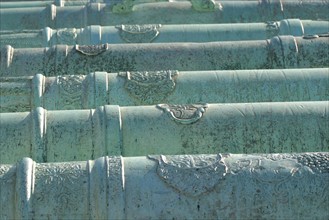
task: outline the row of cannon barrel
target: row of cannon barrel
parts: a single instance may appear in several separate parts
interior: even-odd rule
[[[131,4],[127,1],[123,1],[121,4],[91,3],[86,5],[62,7],[51,4],[45,7],[0,8],[1,18],[0,22],[2,29],[7,30],[41,29],[45,27],[56,28],[81,28],[90,25],[99,25],[104,26],[109,25],[132,24],[147,24],[151,23],[170,24],[208,24],[225,23],[278,21],[278,20],[295,18],[317,20],[328,20],[328,16],[329,5],[328,1],[318,0],[301,1],[297,0],[289,1],[276,0],[272,1],[268,0],[256,1],[225,1],[201,0],[194,0],[190,1],[162,2]]]
[[[230,219],[329,219],[329,2],[322,0],[243,0],[238,1],[190,0],[45,0],[39,1],[1,0],[0,8],[0,219]]]
[[[292,35],[296,37],[314,38],[317,36],[327,36],[329,31],[329,21],[302,20],[298,19],[285,19],[277,22],[271,21],[260,23],[241,23],[219,24],[161,24],[127,25],[127,24],[112,26],[91,25],[83,28],[72,28],[52,29],[48,27],[38,30],[25,30],[24,32],[10,31],[2,31],[1,36],[0,43],[4,45],[8,44],[14,47],[22,48],[26,47],[30,48],[35,47],[50,47],[59,44],[73,45],[77,44],[84,45],[89,45],[110,43],[111,44],[134,43],[148,43],[193,42],[233,41],[254,40],[265,40],[280,35]]]

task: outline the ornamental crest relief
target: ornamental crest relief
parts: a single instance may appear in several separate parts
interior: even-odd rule
[[[61,107],[67,109],[75,109],[76,107],[80,107],[81,103],[82,89],[82,82],[85,78],[85,76],[81,75],[70,75],[66,76],[58,76],[56,81],[57,83],[59,94],[59,98],[58,98],[56,103],[58,107]]]
[[[158,176],[166,183],[171,187],[186,195],[196,197],[194,196],[199,196],[210,191],[214,189],[219,182],[224,178],[227,173],[227,167],[222,159],[222,155],[218,154],[219,155],[182,155],[166,156],[162,155],[158,156],[147,156],[153,160],[158,161],[157,172]]]
[[[272,38],[274,36],[278,35],[280,30],[279,27],[279,26],[277,22],[269,21],[267,22],[266,23],[266,34],[267,38]]]
[[[144,25],[117,25],[116,28],[119,29],[120,33],[119,33],[121,38],[125,41],[129,43],[149,43],[153,41],[159,34],[159,29],[161,26],[161,24],[146,24]]]
[[[108,44],[102,44],[98,45],[76,45],[74,49],[82,54],[90,56],[94,56],[104,52],[108,49]]]
[[[158,104],[157,107],[158,108],[162,110],[166,113],[176,122],[182,124],[191,124],[196,122],[200,119],[201,119],[203,115],[206,111],[206,108],[208,108],[208,104],[198,104],[178,105],[162,104]]]
[[[72,45],[76,44],[77,33],[75,28],[64,28],[66,29],[61,29],[57,31],[56,36],[57,34],[57,44],[63,44]]]
[[[158,103],[162,101],[171,93],[172,93],[175,88],[175,79],[178,74],[178,71],[172,70],[168,70],[164,71],[147,71],[125,72],[119,72],[118,76],[126,78],[125,84],[125,88],[128,93],[133,97],[134,97],[138,104],[143,104],[150,105]]]

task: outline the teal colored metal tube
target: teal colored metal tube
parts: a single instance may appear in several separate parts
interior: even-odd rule
[[[60,7],[53,5],[45,7],[17,8],[0,8],[1,18],[0,22],[2,30],[14,30],[41,29],[45,27],[49,27],[54,29],[63,28],[81,28],[90,25],[112,26],[120,24],[136,24],[136,20],[140,24],[146,24],[152,22],[158,24],[184,24],[188,23],[193,24],[239,23],[244,22],[254,22],[275,21],[285,19],[293,19],[328,20],[328,14],[329,4],[326,2],[307,2],[300,4],[297,2],[286,2],[276,1],[271,3],[254,1],[234,1],[214,2],[213,7],[206,5],[207,7],[201,4],[196,6],[189,2],[165,2],[138,4],[131,7],[117,7],[105,4],[95,3],[89,4],[85,6],[74,6]]]
[[[1,137],[0,150],[2,163],[13,163],[27,155],[40,162],[52,162],[94,159],[102,155],[139,156],[157,154],[210,154],[218,152],[229,153],[281,153],[304,152],[317,152],[328,151],[329,142],[328,115],[329,102],[325,101],[309,102],[237,103],[217,104],[162,104],[147,106],[140,106],[120,107],[116,105],[108,105],[94,109],[49,111],[39,107],[31,112],[15,113],[0,113],[0,133]]]
[[[321,37],[317,36],[305,37],[279,36],[268,40],[248,41],[233,41],[201,43],[173,43],[151,44],[120,44],[112,45],[108,44],[100,45],[82,46],[78,45],[74,46],[60,45],[49,48],[14,48],[9,46],[2,48],[1,55],[1,61],[0,76],[26,76],[37,73],[43,73],[48,76],[61,75],[73,75],[80,74],[85,75],[91,72],[98,71],[114,72],[123,71],[154,71],[170,69],[181,71],[222,70],[249,69],[267,69],[272,68],[276,69],[289,68],[318,68],[327,67],[329,62],[328,51],[329,53],[329,42],[326,36]]]
[[[324,101],[329,99],[329,68],[307,68],[305,69],[251,70],[195,71],[149,71],[113,73],[97,72],[86,75],[77,75],[50,77],[46,77],[40,74],[28,77],[0,77],[0,108],[1,112],[19,112],[30,111],[38,106],[51,110],[86,109],[108,104],[124,106],[145,105],[154,105],[162,102],[191,104],[200,102],[217,103],[272,102],[297,101]]]
[[[26,30],[21,32],[13,31],[1,31],[0,46],[9,45],[19,48],[50,47],[59,44],[75,45],[76,44],[84,45],[103,44],[107,43],[111,44],[130,43],[159,43],[182,42],[203,42],[226,41],[259,40],[266,39],[279,35],[305,36],[312,35],[328,35],[329,31],[329,21],[319,21],[292,19],[286,19],[278,22],[254,23],[209,24],[194,24],[166,25],[156,24],[134,25],[101,26],[97,25],[88,26],[84,28],[73,28],[57,29],[45,28],[41,30]]]
[[[218,154],[186,155],[161,155],[137,157],[102,157],[92,160],[77,162],[53,163],[37,163],[29,158],[24,158],[16,164],[0,164],[0,182],[1,186],[0,215],[1,219],[42,219],[46,216],[52,219],[165,219],[229,219],[233,216],[237,219],[255,219],[262,217],[269,219],[293,219],[296,215],[300,215],[300,219],[327,219],[329,173],[328,168],[328,151],[319,153],[283,154]]]

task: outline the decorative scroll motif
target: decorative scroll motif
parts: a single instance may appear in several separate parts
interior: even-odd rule
[[[297,172],[300,167],[298,165],[296,160],[288,158],[280,157],[284,154],[280,154],[278,158],[269,158],[273,156],[270,154],[259,155],[247,155],[242,158],[230,163],[229,170],[231,174],[236,174],[244,170],[253,173],[257,177],[262,180],[266,182],[279,182],[292,176]],[[281,163],[276,162],[280,160]],[[285,167],[282,166],[284,163]],[[283,175],[280,174],[283,173]]]
[[[58,107],[63,107],[66,109],[73,109],[77,107],[80,107],[81,103],[82,87],[82,81],[84,80],[85,76],[81,75],[69,75],[67,76],[58,76],[57,79],[57,83],[59,90],[59,98],[57,102]]]
[[[124,211],[125,207],[124,188],[124,177],[123,160],[121,156],[109,156],[111,157],[106,157],[107,163],[107,183],[111,188],[112,189],[108,191],[108,201],[111,201],[112,206],[108,207],[108,212],[112,213],[110,218],[113,219],[121,219],[125,212]]]
[[[307,167],[312,170],[313,173],[329,173],[329,154],[325,153],[318,152],[316,153],[293,154],[272,154],[266,155],[266,158],[270,159],[274,161],[279,160],[290,158],[293,159],[297,159],[297,162],[302,165]]]
[[[77,36],[76,29],[74,28],[66,28],[57,31],[57,44],[61,44],[74,45],[76,44],[76,40]]]
[[[105,159],[107,159],[107,175],[109,179],[112,186],[117,188],[116,189],[115,192],[118,192],[123,190],[123,171],[122,167],[123,165],[121,156],[109,156]]]
[[[166,70],[168,71],[160,71],[126,72],[121,72],[117,74],[122,77],[126,77],[125,88],[134,98],[138,100],[140,104],[154,104],[158,103],[162,101],[171,93],[172,93],[175,87],[175,78],[178,74],[178,71]]]
[[[120,34],[121,38],[127,42],[132,43],[149,43],[153,41],[159,34],[159,30],[158,30],[161,26],[161,24],[146,24],[144,25],[117,25],[116,28],[120,29]]]
[[[232,158],[225,159],[225,163],[227,164],[229,173],[235,175],[241,172],[246,173],[246,175],[236,175],[239,176],[250,176],[248,184],[253,184],[260,187],[260,193],[257,193],[253,196],[257,196],[259,201],[258,207],[266,211],[266,207],[270,207],[273,201],[266,199],[267,195],[273,195],[282,204],[286,204],[288,205],[297,198],[294,192],[296,192],[296,187],[303,187],[303,197],[306,202],[308,198],[318,198],[312,202],[315,207],[325,204],[328,198],[327,192],[329,187],[328,182],[329,175],[325,175],[311,176],[322,173],[329,173],[328,164],[329,166],[329,153],[304,153],[302,154],[267,154],[245,155],[242,157],[233,158],[237,156],[232,154]],[[308,179],[307,186],[306,188],[303,180],[303,177]],[[275,213],[267,213],[271,215]],[[304,203],[301,200],[301,205]],[[255,197],[253,201],[257,200]]]
[[[305,153],[303,154],[269,154],[249,155],[242,159],[237,160],[229,166],[230,173],[235,174],[243,170],[250,170],[255,177],[259,180],[263,182],[269,182],[273,183],[277,182],[281,182],[293,176],[300,174],[304,168],[310,170],[314,173],[329,173],[329,153]]]
[[[162,104],[158,104],[157,107],[168,113],[169,116],[175,121],[181,124],[191,124],[199,120],[203,115],[208,107],[208,104],[203,104],[183,105],[176,105]]]
[[[92,56],[98,55],[98,54],[102,53],[108,49],[108,44],[101,44],[99,45],[76,45],[75,48],[76,50],[85,55]]]
[[[278,35],[280,30],[277,22],[269,21],[267,22],[266,23],[266,37],[269,38],[273,37],[274,36]]]
[[[7,173],[11,166],[9,165],[1,165],[0,168],[0,177]]]
[[[218,6],[221,11],[222,7],[219,3],[217,3],[213,0],[191,0],[192,6],[196,11],[213,11],[217,8]]]
[[[4,183],[12,183],[14,181],[15,171],[16,171],[15,167],[14,167],[10,165],[1,165],[0,168],[0,184],[2,183],[6,184]]]
[[[157,160],[158,162],[157,173],[161,179],[162,179],[170,186],[174,188],[180,192],[185,194],[189,196],[198,196],[202,194],[206,193],[214,189],[217,184],[222,180],[227,173],[227,168],[225,164],[222,159],[222,154],[216,155],[197,155],[163,156],[149,156],[149,159]]]
[[[83,180],[87,179],[86,171],[82,167],[82,165],[75,163],[76,164],[68,163],[60,163],[58,164],[39,164],[36,166],[35,179],[36,184],[35,189],[35,199],[41,204],[47,204],[49,200],[54,206],[54,211],[60,213],[69,206],[71,210],[78,210],[79,204],[77,199],[80,198],[81,194],[84,194],[84,189],[81,185]]]

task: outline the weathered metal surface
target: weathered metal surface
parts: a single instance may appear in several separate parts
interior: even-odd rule
[[[319,21],[292,19],[286,19],[279,22],[253,23],[213,24],[194,24],[168,25],[154,24],[132,25],[102,26],[95,25],[84,28],[75,28],[55,29],[45,28],[41,30],[28,30],[20,32],[14,31],[1,31],[0,45],[10,45],[18,48],[47,47],[59,44],[73,45],[77,44],[84,45],[102,44],[107,43],[113,44],[124,43],[153,43],[176,42],[199,42],[222,41],[249,40],[258,40],[267,39],[279,35],[290,35],[294,36],[313,35],[317,34],[322,35],[329,33],[329,21]]]
[[[117,219],[250,219],[293,219],[297,216],[301,219],[328,219],[329,191],[329,155],[326,151],[321,153],[283,154],[253,154],[249,155],[241,154],[193,155],[134,157],[101,157],[94,161],[55,163],[36,163],[29,158],[25,158],[15,165],[0,165],[0,183],[1,187],[0,214],[1,219]]]
[[[0,3],[0,8],[12,8],[33,7],[43,7],[54,4],[54,5],[63,7],[64,6],[78,6],[85,5],[93,3],[103,3],[113,5],[119,4],[116,6],[118,7],[122,5],[132,6],[136,4],[145,3],[160,2],[158,1],[168,2],[168,0],[41,0],[43,1],[37,0],[2,0]],[[185,1],[189,1],[187,0],[170,0],[170,2]]]
[[[43,107],[49,110],[81,109],[94,108],[101,105],[111,104],[124,106],[131,105],[152,105],[160,103],[182,103],[191,104],[199,102],[217,103],[256,102],[311,101],[322,101],[329,100],[329,68],[300,69],[261,70],[211,71],[196,71],[192,72],[162,71],[123,72],[117,73],[96,72],[88,75],[71,75],[52,77],[45,77],[40,74],[28,77],[0,77],[0,112],[29,111],[36,107]]]
[[[0,24],[2,30],[12,30],[41,29],[45,27],[55,28],[79,28],[91,25],[101,25],[136,24],[136,20],[140,24],[146,24],[150,22],[165,24],[200,24],[240,22],[262,22],[270,20],[274,21],[289,18],[307,19],[316,20],[320,19],[324,20],[328,20],[329,3],[325,1],[309,1],[301,3],[298,1],[291,1],[283,2],[278,0],[273,2],[267,1],[225,1],[221,2],[207,1],[192,1],[193,3],[187,1],[179,2],[163,2],[139,4],[133,6],[119,5],[113,6],[105,4],[94,3],[83,6],[76,6],[60,7],[53,5],[45,7],[15,8],[0,8],[1,18]]]
[[[107,44],[101,45],[80,46],[80,45],[73,46],[61,45],[49,48],[14,48],[10,46],[2,48],[0,55],[1,66],[0,71],[0,76],[17,76],[30,75],[34,73],[42,73],[48,76],[57,75],[63,75],[86,74],[96,71],[114,72],[125,71],[155,71],[167,69],[174,69],[180,71],[209,70],[252,69],[264,69],[273,68],[277,69],[286,68],[306,68],[327,67],[329,62],[329,43],[327,35],[322,37],[316,36],[306,37],[280,36],[269,40],[255,41],[238,41],[199,43],[173,43],[151,44],[121,44],[111,45]]]
[[[110,4],[114,2],[121,2],[121,0],[45,0],[41,1],[35,0],[11,0],[13,1],[2,0],[0,3],[0,8],[14,8],[33,7],[45,7],[52,4],[58,6],[62,7],[65,6],[79,6],[88,4],[93,3],[103,3]]]
[[[2,163],[12,163],[25,156],[29,156],[40,162],[83,160],[92,159],[104,155],[140,156],[150,154],[190,154],[223,152],[242,153],[264,153],[305,152],[328,151],[329,142],[328,115],[329,101],[320,102],[289,102],[267,103],[219,104],[197,104],[181,105],[161,104],[154,106],[121,107],[112,105],[101,107],[94,110],[82,110],[48,111],[38,108],[31,112],[17,113],[0,113],[0,133],[1,137],[0,150]]]

